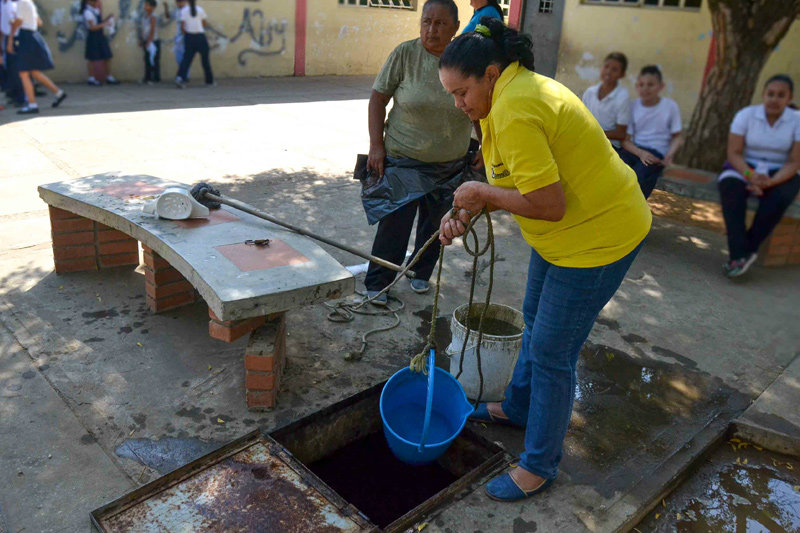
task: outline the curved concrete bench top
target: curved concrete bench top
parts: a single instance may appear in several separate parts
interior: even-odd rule
[[[355,283],[353,275],[310,239],[253,216],[225,206],[212,212],[210,218],[179,221],[161,219],[142,213],[142,205],[169,186],[188,188],[185,184],[174,183],[151,176],[100,174],[73,181],[52,183],[38,187],[40,197],[48,204],[109,226],[133,237],[160,255],[184,276],[199,292],[215,315],[222,320],[236,320],[289,310],[312,303],[348,295],[354,293]],[[268,247],[245,245],[246,239],[271,239]]]

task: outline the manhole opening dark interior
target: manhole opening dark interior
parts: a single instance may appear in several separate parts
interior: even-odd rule
[[[501,467],[505,460],[505,455],[501,448],[474,433],[467,426],[448,451],[433,464],[425,466],[411,466],[401,462],[394,457],[385,441],[379,409],[380,384],[279,430],[270,435],[319,478],[362,513],[374,524],[387,532],[402,531],[436,509],[472,483]]]

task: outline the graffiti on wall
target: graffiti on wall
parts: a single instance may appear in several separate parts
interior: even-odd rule
[[[207,24],[207,34],[212,49],[223,51],[232,43],[249,38],[249,46],[237,54],[238,65],[246,66],[247,58],[252,55],[265,57],[283,54],[287,48],[287,40],[288,20],[267,19],[262,9],[243,8],[241,20],[237,31],[233,36],[229,36],[211,23]],[[48,16],[46,11],[37,3],[42,18],[49,21],[56,29],[56,38],[59,51],[66,52],[72,49],[77,43],[86,39],[87,31],[80,9],[80,1],[73,1],[68,10],[62,8],[54,10],[52,16]],[[132,10],[132,0],[118,0],[118,12],[115,16],[117,24],[114,32],[110,32],[108,36],[111,42],[120,34],[123,27],[127,25],[132,26],[138,36],[142,17],[144,0],[139,0],[136,8]],[[171,20],[159,15],[157,24],[162,28],[167,27],[177,19],[176,9],[171,16]],[[66,32],[60,28],[67,23],[72,27]]]
[[[268,21],[261,9],[254,9],[244,8],[241,22],[237,32],[234,36],[230,37],[214,28],[209,24],[207,28],[212,37],[211,47],[224,50],[228,44],[234,43],[243,37],[250,36],[250,46],[238,53],[237,60],[240,65],[246,65],[246,57],[251,54],[259,56],[269,56],[283,54],[286,49],[286,34],[289,23],[285,19],[278,21],[274,19]],[[257,30],[253,23],[254,19],[256,22]]]

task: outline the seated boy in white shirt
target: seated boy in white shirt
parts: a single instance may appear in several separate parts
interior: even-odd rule
[[[621,142],[625,140],[630,111],[630,102],[628,90],[617,83],[625,76],[628,62],[626,56],[620,52],[612,52],[606,56],[600,74],[601,82],[588,88],[583,94],[582,101],[600,124],[615,149],[619,150]]]
[[[636,88],[639,98],[633,102],[626,138],[622,143],[621,157],[636,173],[641,188],[645,198],[649,197],[665,165],[669,165],[680,146],[682,126],[680,112],[677,104],[673,99],[658,96],[664,86],[662,74],[657,66],[650,65],[642,68],[636,83]]]

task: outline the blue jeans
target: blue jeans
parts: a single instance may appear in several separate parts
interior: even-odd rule
[[[645,198],[648,199],[656,184],[658,179],[662,174],[664,167],[660,164],[645,165],[639,157],[622,148],[616,150],[624,162],[633,169],[636,174],[641,189]],[[645,150],[649,152],[659,159],[663,159],[664,155],[660,152],[654,149],[637,145],[641,149]]]
[[[511,382],[506,390],[502,409],[511,421],[526,427],[525,438],[525,451],[521,454],[520,464],[524,469],[547,479],[555,478],[562,455],[562,446],[569,425],[577,380],[576,369],[579,354],[599,313],[617,290],[641,247],[641,242],[634,250],[620,260],[605,266],[589,268],[559,267],[544,260],[534,249],[531,254],[523,311],[525,326],[520,353]]]

